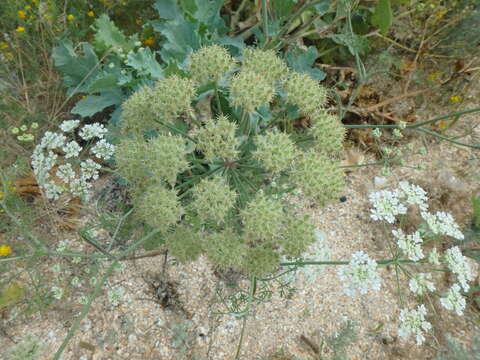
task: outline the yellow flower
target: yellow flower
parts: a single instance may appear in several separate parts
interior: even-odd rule
[[[27,5],[23,8],[26,10],[30,10],[33,8],[29,5]]]
[[[12,252],[12,250],[10,246],[2,245],[0,247],[0,256],[7,256],[11,254]]]
[[[68,16],[67,14],[67,18],[69,21],[73,21],[75,18],[75,16],[71,14],[69,14]]]
[[[443,131],[444,130],[447,128],[447,122],[445,120],[441,120],[438,125],[439,129]]]
[[[49,19],[53,18],[51,17],[53,16],[49,14],[45,14],[43,17],[48,20]]]
[[[435,81],[439,76],[440,78],[441,73],[437,71],[438,72],[435,72],[431,74],[428,76],[428,80],[433,81]]]
[[[155,43],[155,39],[154,37],[150,37],[146,39],[143,42],[145,46],[153,46]]]
[[[446,13],[447,15],[448,10],[444,10],[437,12],[435,15],[436,19],[440,20],[441,19],[445,16]]]
[[[9,49],[9,45],[8,44],[4,42],[0,42],[0,49],[3,50]]]
[[[4,197],[4,193],[2,192],[0,192],[0,199],[3,199]]]
[[[8,57],[6,58],[13,59],[14,55],[12,52],[7,52],[5,55]]]
[[[460,101],[461,100],[461,96],[455,95],[456,96],[452,96],[451,95],[450,100],[452,103],[456,103]]]
[[[95,13],[94,15],[94,12],[91,10],[87,12],[87,16],[92,17],[94,17]]]
[[[136,24],[139,25],[143,24],[142,23],[142,20],[139,18],[136,19]]]
[[[26,15],[24,11],[20,10],[17,12],[17,13],[19,17],[19,18],[24,19],[26,18]]]
[[[26,27],[20,26],[16,28],[16,32],[21,33],[25,32],[26,29],[24,28]]]
[[[37,3],[37,0],[31,0],[32,3],[35,4]]]

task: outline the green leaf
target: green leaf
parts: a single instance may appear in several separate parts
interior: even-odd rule
[[[77,114],[83,117],[90,117],[106,108],[107,107],[113,105],[120,105],[123,101],[125,97],[119,88],[116,88],[100,93],[100,95],[91,95],[79,101],[71,111],[72,114]]]
[[[165,22],[153,22],[152,25],[154,29],[162,34],[166,39],[160,52],[163,61],[167,63],[172,62],[176,62],[179,64],[183,64],[186,60],[188,55],[192,50],[196,50],[200,48],[201,41],[198,33],[199,25],[195,23],[188,22],[182,17],[171,21]]]
[[[162,68],[155,58],[155,54],[149,48],[145,48],[144,51],[134,53],[134,52],[129,53],[127,57],[127,64],[137,70],[140,75],[150,75],[152,78],[159,79],[164,77]]]
[[[99,61],[94,51],[93,47],[89,44],[82,44],[83,55],[77,55],[74,50],[72,42],[69,40],[62,40],[60,44],[53,49],[52,54],[55,66],[62,72],[64,79],[64,84],[66,87],[75,88],[82,82],[87,84],[98,76],[100,68],[96,67]],[[72,95],[73,89],[69,89],[68,95]]]
[[[287,18],[292,15],[296,6],[297,6],[294,0],[283,0],[281,1],[273,1],[271,7],[272,5],[272,10],[273,14],[277,20],[282,20]]]
[[[314,7],[318,15],[322,16],[328,12],[330,8],[330,6],[333,1],[334,0],[326,0],[318,4],[317,3]]]
[[[181,15],[181,12],[178,6],[177,1],[178,0],[156,0],[154,6],[157,11],[159,14],[160,18],[168,20],[173,20],[177,18],[177,17]]]
[[[370,49],[369,41],[366,37],[354,34],[333,34],[326,37],[332,39],[336,43],[347,47],[351,54],[355,56],[356,54],[361,55],[365,55]]]
[[[121,30],[117,28],[115,24],[109,19],[108,15],[103,14],[95,20],[94,26],[96,30],[95,41],[100,47],[104,47],[106,49],[119,47],[123,49],[127,52],[134,49],[135,45],[136,37],[132,37],[128,40]]]
[[[392,21],[393,16],[391,6],[390,0],[379,0],[373,14],[371,19],[372,25],[376,26],[380,29],[383,34],[386,34],[390,28]]]
[[[318,56],[318,52],[315,46],[311,46],[305,51],[299,48],[295,48],[287,53],[286,58],[287,64],[294,70],[301,73],[306,73],[318,81],[321,81],[325,78],[326,74],[322,71],[314,67],[315,62]]]

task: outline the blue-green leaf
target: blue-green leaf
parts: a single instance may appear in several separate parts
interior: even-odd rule
[[[135,47],[135,42],[137,39],[135,36],[128,39],[127,38],[120,29],[118,29],[114,23],[109,19],[108,15],[103,14],[95,20],[94,27],[96,28],[95,41],[100,47],[104,47],[105,49],[112,48],[122,48],[127,52],[131,50]]]
[[[144,51],[134,53],[134,52],[129,53],[127,57],[127,64],[137,70],[139,74],[145,75],[149,75],[153,78],[158,79],[163,78],[163,70],[161,66],[155,58],[155,54],[149,48],[145,48]]]
[[[113,105],[120,105],[124,99],[124,96],[120,89],[111,89],[111,90],[100,93],[100,95],[91,95],[79,101],[71,111],[72,114],[77,114],[83,117],[89,117],[101,111],[107,107]]]
[[[295,48],[287,53],[286,58],[287,64],[294,70],[301,73],[306,73],[318,81],[321,81],[325,78],[326,74],[322,71],[314,67],[315,62],[318,56],[318,52],[315,46],[311,46],[305,51],[299,48]]]
[[[168,20],[173,20],[179,16],[180,14],[181,16],[181,11],[178,6],[177,1],[178,0],[155,0],[155,2],[154,6],[157,11],[159,14],[160,18]]]

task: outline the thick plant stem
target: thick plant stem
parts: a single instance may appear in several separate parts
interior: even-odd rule
[[[250,282],[249,294],[247,308],[246,313],[243,318],[243,320],[241,332],[239,342],[234,360],[240,360],[241,349],[243,342],[245,331],[247,318],[250,308],[256,289],[256,284],[257,280],[255,276],[252,276]]]

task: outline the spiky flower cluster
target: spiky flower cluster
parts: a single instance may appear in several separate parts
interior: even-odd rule
[[[190,55],[188,70],[192,75],[192,79],[200,85],[212,82],[218,83],[226,76],[235,65],[235,61],[229,54],[226,48],[216,45],[212,45],[207,47],[203,47]]]
[[[122,125],[125,132],[140,133],[150,129],[165,130],[162,124],[171,122],[181,114],[190,110],[192,100],[195,95],[195,88],[193,80],[185,79],[175,75],[160,80],[156,83],[155,88],[143,87],[124,102],[122,114]]]
[[[277,174],[291,167],[293,162],[297,156],[298,151],[288,134],[275,131],[276,132],[271,131],[266,133],[265,135],[257,135],[255,138],[255,143],[257,148],[253,153],[253,157],[259,161],[264,167],[267,170],[273,174]]]
[[[103,125],[97,123],[85,125],[78,130],[78,138],[75,137],[74,130],[80,127],[80,120],[66,120],[59,127],[65,134],[47,131],[42,138],[40,143],[35,148],[32,155],[32,167],[39,186],[47,198],[55,200],[59,198],[61,194],[66,193],[74,197],[88,198],[91,181],[97,179],[101,166],[99,162],[103,160],[108,160],[113,156],[114,146],[106,141],[104,137],[107,130]],[[88,142],[88,147],[84,148],[76,141]]]
[[[205,124],[197,133],[198,142],[196,148],[203,153],[205,157],[208,161],[212,161],[220,159],[224,161],[231,161],[236,160],[238,153],[238,147],[240,143],[239,139],[236,135],[237,125],[229,120],[226,116],[221,115],[214,119],[208,119]]]
[[[344,176],[342,171],[338,166],[337,162],[323,155],[311,150],[300,155],[296,160],[291,174],[293,183],[300,188],[307,197],[314,199],[322,206],[339,197],[344,186]]]
[[[251,71],[261,75],[265,79],[271,81],[272,83],[276,80],[280,80],[287,75],[288,69],[284,61],[279,58],[273,50],[263,50],[251,48],[248,48],[244,51],[242,65],[242,69],[246,71]]]
[[[227,215],[234,205],[236,200],[237,194],[235,191],[231,190],[223,177],[217,176],[211,179],[204,179],[197,185],[193,188],[192,192],[194,200],[191,204],[192,209],[196,212],[199,217],[205,221],[212,220],[218,223],[223,223]]]
[[[318,111],[312,118],[313,124],[311,132],[315,140],[314,146],[318,152],[331,155],[340,153],[343,149],[343,143],[346,132],[340,121],[337,117],[325,112]]]
[[[251,113],[259,107],[270,102],[273,98],[275,94],[275,90],[268,80],[255,72],[247,70],[242,70],[231,80],[230,91],[231,101],[233,105],[243,109],[248,113]]]
[[[310,117],[315,117],[317,112],[321,111],[326,103],[327,99],[327,92],[318,82],[311,78],[308,74],[304,74],[292,72],[287,80],[282,84],[286,92],[286,98],[289,103],[297,106],[304,114]]]

